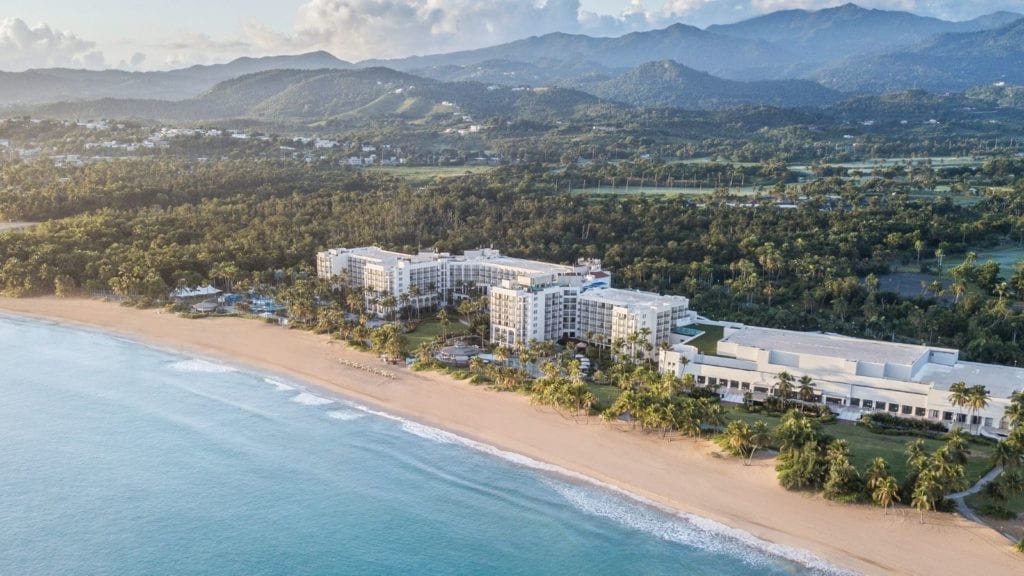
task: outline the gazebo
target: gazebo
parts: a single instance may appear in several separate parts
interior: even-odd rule
[[[460,341],[450,346],[446,346],[439,351],[437,355],[438,360],[447,364],[457,366],[467,366],[471,358],[480,354],[481,350],[479,346],[473,345],[469,345]]]

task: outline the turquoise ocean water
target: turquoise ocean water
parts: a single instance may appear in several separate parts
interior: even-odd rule
[[[703,519],[678,516],[530,460],[373,410],[286,379],[270,377],[201,359],[183,357],[109,335],[9,317],[0,320],[0,575],[380,575],[509,574],[759,575],[836,573],[825,564],[796,551],[776,549]]]

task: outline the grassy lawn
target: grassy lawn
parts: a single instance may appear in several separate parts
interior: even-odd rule
[[[432,318],[424,318],[419,324],[415,331],[408,333],[404,335],[407,342],[409,350],[414,350],[419,346],[425,342],[431,342],[438,336],[442,334],[442,327],[440,322]],[[446,333],[449,337],[467,333],[467,327],[460,323],[453,321],[448,324]]]
[[[596,399],[596,403],[594,407],[595,411],[602,411],[608,408],[614,403],[621,393],[621,389],[616,386],[606,385],[600,385],[591,383],[587,386]]]
[[[969,506],[976,511],[980,511],[983,505],[989,501],[985,494],[979,493],[967,497],[966,500]],[[1011,511],[1017,514],[1024,513],[1024,494],[1020,494],[1011,498],[1007,504],[1007,508]]]
[[[369,170],[407,179],[412,184],[420,185],[429,183],[436,178],[448,178],[462,176],[469,174],[480,174],[492,171],[495,167],[487,166],[386,166],[373,168]]]
[[[666,186],[628,186],[622,185],[620,186],[604,186],[573,189],[572,193],[596,195],[630,195],[639,194],[661,196],[686,195],[707,195],[714,192],[715,186],[698,187]],[[728,189],[730,194],[744,196],[754,196],[756,186],[734,186]]]
[[[993,260],[999,264],[1001,275],[1006,276],[1012,273],[1016,263],[1024,259],[1024,246],[1002,246],[1002,247],[991,249],[976,250],[977,258],[976,264],[980,265],[989,260]],[[961,263],[965,260],[965,255],[958,254],[945,258],[943,264],[943,269],[947,272]]]
[[[723,337],[724,329],[722,326],[694,324],[688,327],[696,329],[706,332],[704,334],[687,343],[697,348],[702,354],[713,355],[717,355],[717,343]]]
[[[846,439],[849,445],[851,463],[863,473],[868,463],[874,458],[880,456],[886,460],[895,476],[901,480],[907,473],[904,451],[908,442],[916,438],[912,436],[892,436],[873,433],[865,428],[848,423],[835,422],[823,425],[824,433],[835,438]],[[990,469],[991,446],[971,443],[971,451],[966,468],[966,475],[970,483],[974,483]],[[750,424],[757,420],[765,420],[771,429],[778,425],[780,418],[771,416],[747,413],[737,409],[727,413],[730,419],[742,420]],[[924,439],[926,451],[931,452],[943,444],[941,440]]]

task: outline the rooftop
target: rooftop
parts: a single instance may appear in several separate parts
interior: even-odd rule
[[[946,366],[934,364],[929,364],[924,367],[918,377],[921,382],[931,384],[935,390],[948,390],[953,383],[963,381],[969,386],[980,384],[986,386],[993,398],[1009,398],[1014,391],[1024,391],[1024,368],[969,362],[959,362],[953,366]]]
[[[689,302],[686,297],[670,295],[663,296],[656,293],[610,288],[603,289],[591,290],[581,293],[581,299],[607,303],[615,306],[632,307],[669,308],[682,305],[688,307]]]
[[[394,264],[401,261],[416,263],[425,262],[436,261],[439,255],[433,252],[424,252],[417,254],[408,254],[385,250],[379,247],[373,246],[359,247],[345,250],[348,254],[362,258],[375,260],[383,264]]]
[[[915,345],[868,340],[833,334],[804,332],[756,327],[744,327],[723,338],[721,342],[741,345],[769,351],[775,351],[867,362],[903,365],[912,365],[932,350],[954,353],[957,351]]]
[[[471,252],[455,260],[468,263],[480,263],[514,270],[522,275],[545,274],[571,274],[575,272],[574,267],[570,266],[511,257],[498,255],[480,255]]]

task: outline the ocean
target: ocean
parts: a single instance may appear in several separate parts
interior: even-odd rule
[[[809,554],[770,545],[710,521],[676,514],[567,472],[352,402],[299,382],[171,352],[103,333],[0,315],[0,575],[492,575],[764,575],[840,573]]]

